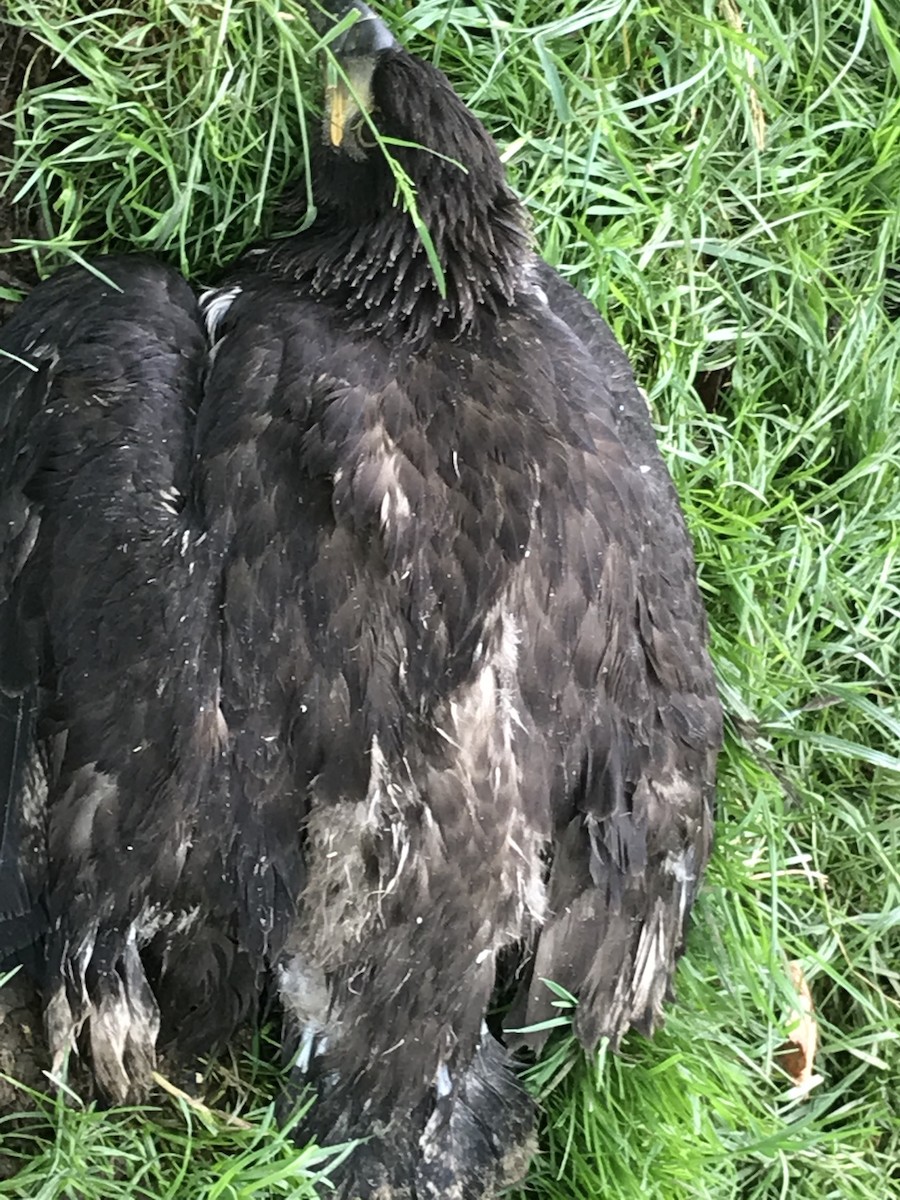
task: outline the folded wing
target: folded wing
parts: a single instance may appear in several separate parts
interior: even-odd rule
[[[563,342],[554,357],[556,382],[582,417],[589,450],[572,456],[565,496],[547,487],[539,508],[541,523],[558,527],[529,565],[529,628],[523,640],[522,690],[537,727],[558,740],[559,767],[551,798],[554,833],[548,888],[548,918],[540,932],[530,974],[507,1024],[529,1028],[555,1015],[548,979],[580,997],[574,1027],[586,1047],[607,1036],[615,1045],[631,1025],[650,1033],[660,1022],[688,916],[711,847],[715,764],[721,737],[721,719],[690,540],[672,483],[658,450],[645,401],[635,384],[625,354],[588,302],[542,263],[538,275],[552,315],[547,324]],[[526,1034],[531,1044],[541,1044],[546,1032]],[[556,559],[559,545],[566,546],[565,563]]]

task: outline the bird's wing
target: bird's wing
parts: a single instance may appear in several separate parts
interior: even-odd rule
[[[538,938],[532,972],[508,1023],[529,1028],[554,1016],[553,994],[543,981],[553,981],[579,996],[575,1030],[588,1047],[606,1035],[615,1043],[631,1025],[649,1031],[659,1023],[690,908],[711,846],[713,789],[721,721],[692,549],[672,483],[656,445],[647,409],[623,352],[588,303],[546,268],[540,283],[553,316],[546,314],[545,349],[552,357],[556,385],[580,420],[589,451],[568,447],[569,473],[564,485],[545,484],[539,507],[544,549],[525,563],[526,626],[521,657],[523,696],[538,731],[553,731],[556,743],[542,743],[563,760],[552,795],[554,834],[548,889],[548,916]],[[528,1035],[539,1044],[544,1033]]]
[[[39,415],[47,394],[48,364],[22,351],[7,347],[16,340],[0,333],[0,961],[14,959],[41,934],[44,922],[40,901],[44,889],[45,855],[39,834],[44,800],[43,768],[36,741],[37,671],[34,646],[19,617],[13,592],[16,580],[33,546],[39,520],[35,506],[23,491],[33,467],[34,455],[27,436],[28,427]]]
[[[75,944],[91,929],[96,879],[122,880],[123,898],[132,893],[144,855],[157,853],[157,842],[147,836],[128,873],[122,873],[122,844],[150,822],[148,784],[161,773],[168,750],[153,713],[160,667],[171,663],[172,598],[181,592],[158,568],[170,558],[187,579],[189,555],[177,555],[191,455],[192,404],[196,402],[206,347],[193,295],[178,275],[146,259],[98,259],[94,271],[69,267],[35,290],[0,333],[0,867],[0,958],[19,952],[43,928],[43,900],[63,919],[58,968],[64,970],[66,936]],[[119,786],[132,803],[126,816],[114,809]],[[45,860],[49,845],[55,861],[52,897]]]

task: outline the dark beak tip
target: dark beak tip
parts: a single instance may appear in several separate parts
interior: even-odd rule
[[[330,43],[330,50],[339,58],[371,57],[397,46],[397,42],[387,25],[361,0],[351,0],[351,3],[335,3],[326,5],[336,22],[342,19],[349,13],[354,10],[360,14],[358,18],[349,28]]]

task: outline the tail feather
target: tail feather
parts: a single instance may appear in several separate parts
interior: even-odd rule
[[[523,1178],[535,1149],[536,1106],[520,1084],[505,1049],[485,1030],[470,1062],[453,1070],[441,1068],[429,1097],[410,1108],[401,1094],[393,1096],[390,1109],[378,1114],[365,1104],[358,1106],[354,1121],[348,1121],[348,1107],[342,1081],[325,1076],[319,1080],[319,1096],[296,1135],[299,1142],[314,1136],[320,1144],[334,1144],[358,1138],[360,1142],[337,1169],[334,1180],[337,1200],[490,1200]],[[302,1088],[306,1082],[300,1068],[307,1068],[316,1051],[302,1044],[299,1067],[293,1073],[293,1086]],[[365,1079],[360,1079],[353,1090],[365,1095]]]
[[[457,1196],[462,1200],[480,1200],[518,1182],[524,1177],[536,1146],[534,1105],[517,1080],[505,1051],[495,1039],[485,1034],[474,1059],[461,1079],[448,1116],[433,1125],[430,1120],[419,1141],[421,1160],[416,1175],[416,1200],[443,1200]]]

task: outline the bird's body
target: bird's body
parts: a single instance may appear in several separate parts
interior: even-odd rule
[[[481,1197],[522,1174],[533,1116],[501,1045],[485,1027],[500,955],[519,964],[520,994],[508,1024],[532,1025],[551,1014],[548,977],[581,996],[575,1026],[585,1045],[657,1024],[709,844],[719,718],[689,540],[628,363],[594,311],[534,256],[492,144],[435,71],[391,45],[378,47],[371,98],[387,134],[424,137],[432,120],[442,153],[410,160],[447,283],[443,296],[379,160],[326,146],[319,164],[321,219],[308,233],[251,256],[199,304],[174,272],[138,259],[98,263],[113,284],[73,269],[40,288],[4,333],[0,344],[18,356],[0,380],[0,413],[15,448],[0,468],[6,527],[0,637],[23,648],[19,670],[5,679],[1,750],[10,761],[4,867],[10,944],[28,923],[30,897],[47,895],[48,1033],[59,1057],[84,1023],[100,1085],[121,1099],[144,1088],[157,1042],[193,1052],[214,1047],[253,1007],[267,975],[279,986],[294,1077],[318,1088],[310,1126],[324,1141],[375,1135],[352,1156],[341,1194],[355,1198]],[[46,823],[49,867],[28,872],[21,849]]]

